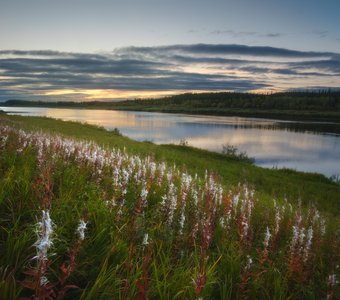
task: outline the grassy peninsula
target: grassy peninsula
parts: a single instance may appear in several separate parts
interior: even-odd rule
[[[72,108],[101,109],[126,110],[139,111],[197,114],[225,116],[236,116],[251,117],[272,118],[294,120],[303,120],[326,121],[340,122],[340,92],[322,91],[318,92],[289,92],[269,94],[233,93],[206,93],[194,94],[190,93],[156,99],[142,99],[114,102],[102,102],[98,101],[82,102],[42,102],[14,100],[10,100],[4,103],[5,106],[24,106],[47,107]]]
[[[155,145],[149,142],[137,142],[99,127],[38,117],[11,116],[0,113],[0,293],[6,300],[27,297],[69,299],[276,299],[308,299],[338,296],[336,284],[338,259],[339,239],[336,233],[340,223],[340,186],[321,175],[284,170],[262,169],[250,163],[220,154],[178,145]]]

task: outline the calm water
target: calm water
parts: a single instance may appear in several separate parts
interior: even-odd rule
[[[68,120],[80,121],[103,126],[108,129],[118,128],[125,135],[138,141],[147,140],[156,143],[178,143],[182,139],[186,139],[191,146],[222,152],[222,145],[229,144],[237,146],[241,151],[246,151],[250,157],[254,157],[257,165],[269,168],[275,167],[280,168],[285,167],[303,171],[323,173],[327,176],[340,175],[340,124],[329,123],[291,122],[262,119],[230,117],[197,116],[176,114],[97,110],[68,109],[0,107],[0,110],[13,114],[36,116],[44,116]]]

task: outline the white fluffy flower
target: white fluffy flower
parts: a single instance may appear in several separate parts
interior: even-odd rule
[[[269,241],[271,237],[271,234],[268,226],[267,225],[265,236],[263,243],[265,248],[267,248],[269,244]]]
[[[247,263],[245,267],[245,269],[246,271],[250,269],[253,262],[252,258],[248,255],[247,256]]]
[[[80,240],[84,240],[85,236],[85,232],[87,224],[83,219],[81,219],[77,228],[77,232],[79,236],[79,238]]]
[[[42,220],[37,225],[37,229],[38,239],[35,244],[37,250],[37,254],[36,258],[39,260],[47,260],[47,254],[48,250],[52,245],[53,223],[50,217],[49,211],[42,210]]]
[[[144,235],[142,245],[145,246],[149,244],[148,239],[148,233],[144,233],[146,234]]]

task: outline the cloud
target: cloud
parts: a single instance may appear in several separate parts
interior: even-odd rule
[[[194,34],[198,33],[202,30],[195,29],[191,29],[187,31],[187,33]]]
[[[262,34],[259,36],[271,38],[275,38],[283,36],[283,34],[281,33],[265,33],[267,34]]]
[[[212,91],[230,90],[235,91],[274,90],[281,90],[299,87],[328,86],[333,87],[340,86],[340,54],[325,52],[317,52],[299,51],[281,48],[222,44],[194,44],[190,45],[176,45],[152,47],[130,47],[120,48],[108,53],[74,53],[43,50],[24,51],[20,50],[0,50],[0,99],[40,97],[44,95],[62,95],[62,90],[72,90],[75,97],[88,97],[81,91],[98,90],[134,92],[134,95],[159,92]],[[65,93],[65,98],[71,99],[71,95]]]
[[[331,58],[325,59],[312,60],[308,60],[301,62],[297,62],[291,63],[291,67],[297,69],[301,70],[308,69],[313,69],[325,72],[329,72],[331,74],[336,75],[340,75],[340,56],[339,54],[335,54],[330,57]]]
[[[214,30],[210,32],[210,34],[219,35],[223,35],[225,34],[230,35],[234,37],[253,36],[258,34],[257,33],[252,31],[243,31],[225,30]]]
[[[260,33],[253,31],[243,31],[225,30],[214,30],[210,32],[210,34],[215,35],[229,35],[233,37],[240,37],[255,36],[269,38],[275,38],[280,37],[284,34],[280,33]]]
[[[170,53],[190,53],[193,55],[197,54],[208,55],[244,55],[264,57],[303,58],[308,58],[326,56],[330,56],[334,53],[324,52],[312,52],[291,50],[283,48],[279,48],[264,46],[251,46],[232,44],[193,44],[189,45],[177,45],[153,47],[131,47],[121,48],[115,51],[116,54],[128,53],[130,55],[134,54],[145,55],[150,55]]]
[[[320,38],[324,38],[328,36],[329,32],[330,31],[322,30],[324,31],[320,30],[319,31],[315,31],[312,33]]]

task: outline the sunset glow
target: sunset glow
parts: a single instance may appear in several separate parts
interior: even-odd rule
[[[191,92],[213,92],[218,91],[264,93],[298,90],[338,89],[340,85],[340,24],[337,13],[340,9],[340,4],[335,1],[326,0],[319,5],[306,0],[282,2],[276,1],[214,1],[189,0],[184,3],[177,1],[124,1],[84,0],[80,6],[74,1],[49,1],[33,0],[28,3],[14,0],[0,6],[0,101],[11,99],[55,101],[104,101],[141,98],[160,97]],[[174,23],[173,15],[178,16]],[[75,16],[73,11],[80,11]]]

